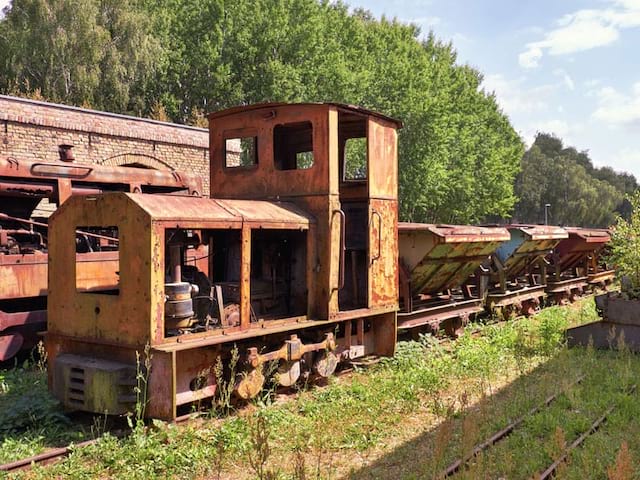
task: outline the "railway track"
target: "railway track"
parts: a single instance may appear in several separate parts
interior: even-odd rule
[[[438,478],[447,478],[455,475],[467,467],[469,463],[479,455],[505,439],[519,427],[523,424],[525,420],[539,413],[552,405],[557,398],[582,382],[586,376],[581,376],[566,388],[548,397],[540,404],[532,408],[526,413],[493,434],[482,442],[476,445],[468,456],[457,459],[448,466],[445,470],[441,472]],[[602,425],[616,408],[617,404],[610,404],[602,415],[593,420],[589,428],[578,436],[558,457],[554,462],[533,478],[540,480],[546,480],[554,477],[558,469],[568,458],[571,452],[581,446],[587,438],[597,432]],[[633,394],[636,390],[636,384],[627,389],[627,394]]]

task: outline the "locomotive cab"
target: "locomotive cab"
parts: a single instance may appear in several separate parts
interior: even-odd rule
[[[54,214],[50,222],[49,327],[47,338],[50,389],[69,408],[116,415],[131,410],[135,401],[136,371],[142,351],[148,351],[147,417],[174,419],[182,407],[215,396],[226,381],[240,398],[251,398],[259,393],[270,371],[278,384],[290,387],[301,375],[330,376],[339,362],[369,354],[390,355],[394,353],[397,303],[397,197],[396,120],[354,107],[332,104],[273,105],[269,104],[228,110],[210,115],[211,187],[215,199],[119,193],[72,198]],[[82,228],[109,230],[118,242],[114,284],[90,289],[76,280],[76,231]]]

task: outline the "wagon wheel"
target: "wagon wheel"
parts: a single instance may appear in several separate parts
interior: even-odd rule
[[[534,314],[539,306],[540,302],[537,298],[533,298],[525,301],[522,303],[521,314],[528,317]]]

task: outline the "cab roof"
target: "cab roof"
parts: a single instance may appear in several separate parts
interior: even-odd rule
[[[403,125],[402,121],[375,111],[367,109],[357,106],[348,104],[333,102],[316,102],[294,103],[270,102],[272,103],[260,103],[256,104],[239,106],[210,113],[209,112],[208,119],[216,119],[243,112],[265,109],[282,108],[284,107],[293,109],[301,107],[325,106],[330,107],[334,107],[344,112],[362,116],[373,116],[382,119],[395,125],[399,130]]]

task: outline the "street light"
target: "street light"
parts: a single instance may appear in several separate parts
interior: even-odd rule
[[[547,225],[548,225],[548,209],[550,208],[551,204],[547,203],[545,204],[544,213],[544,224]]]

